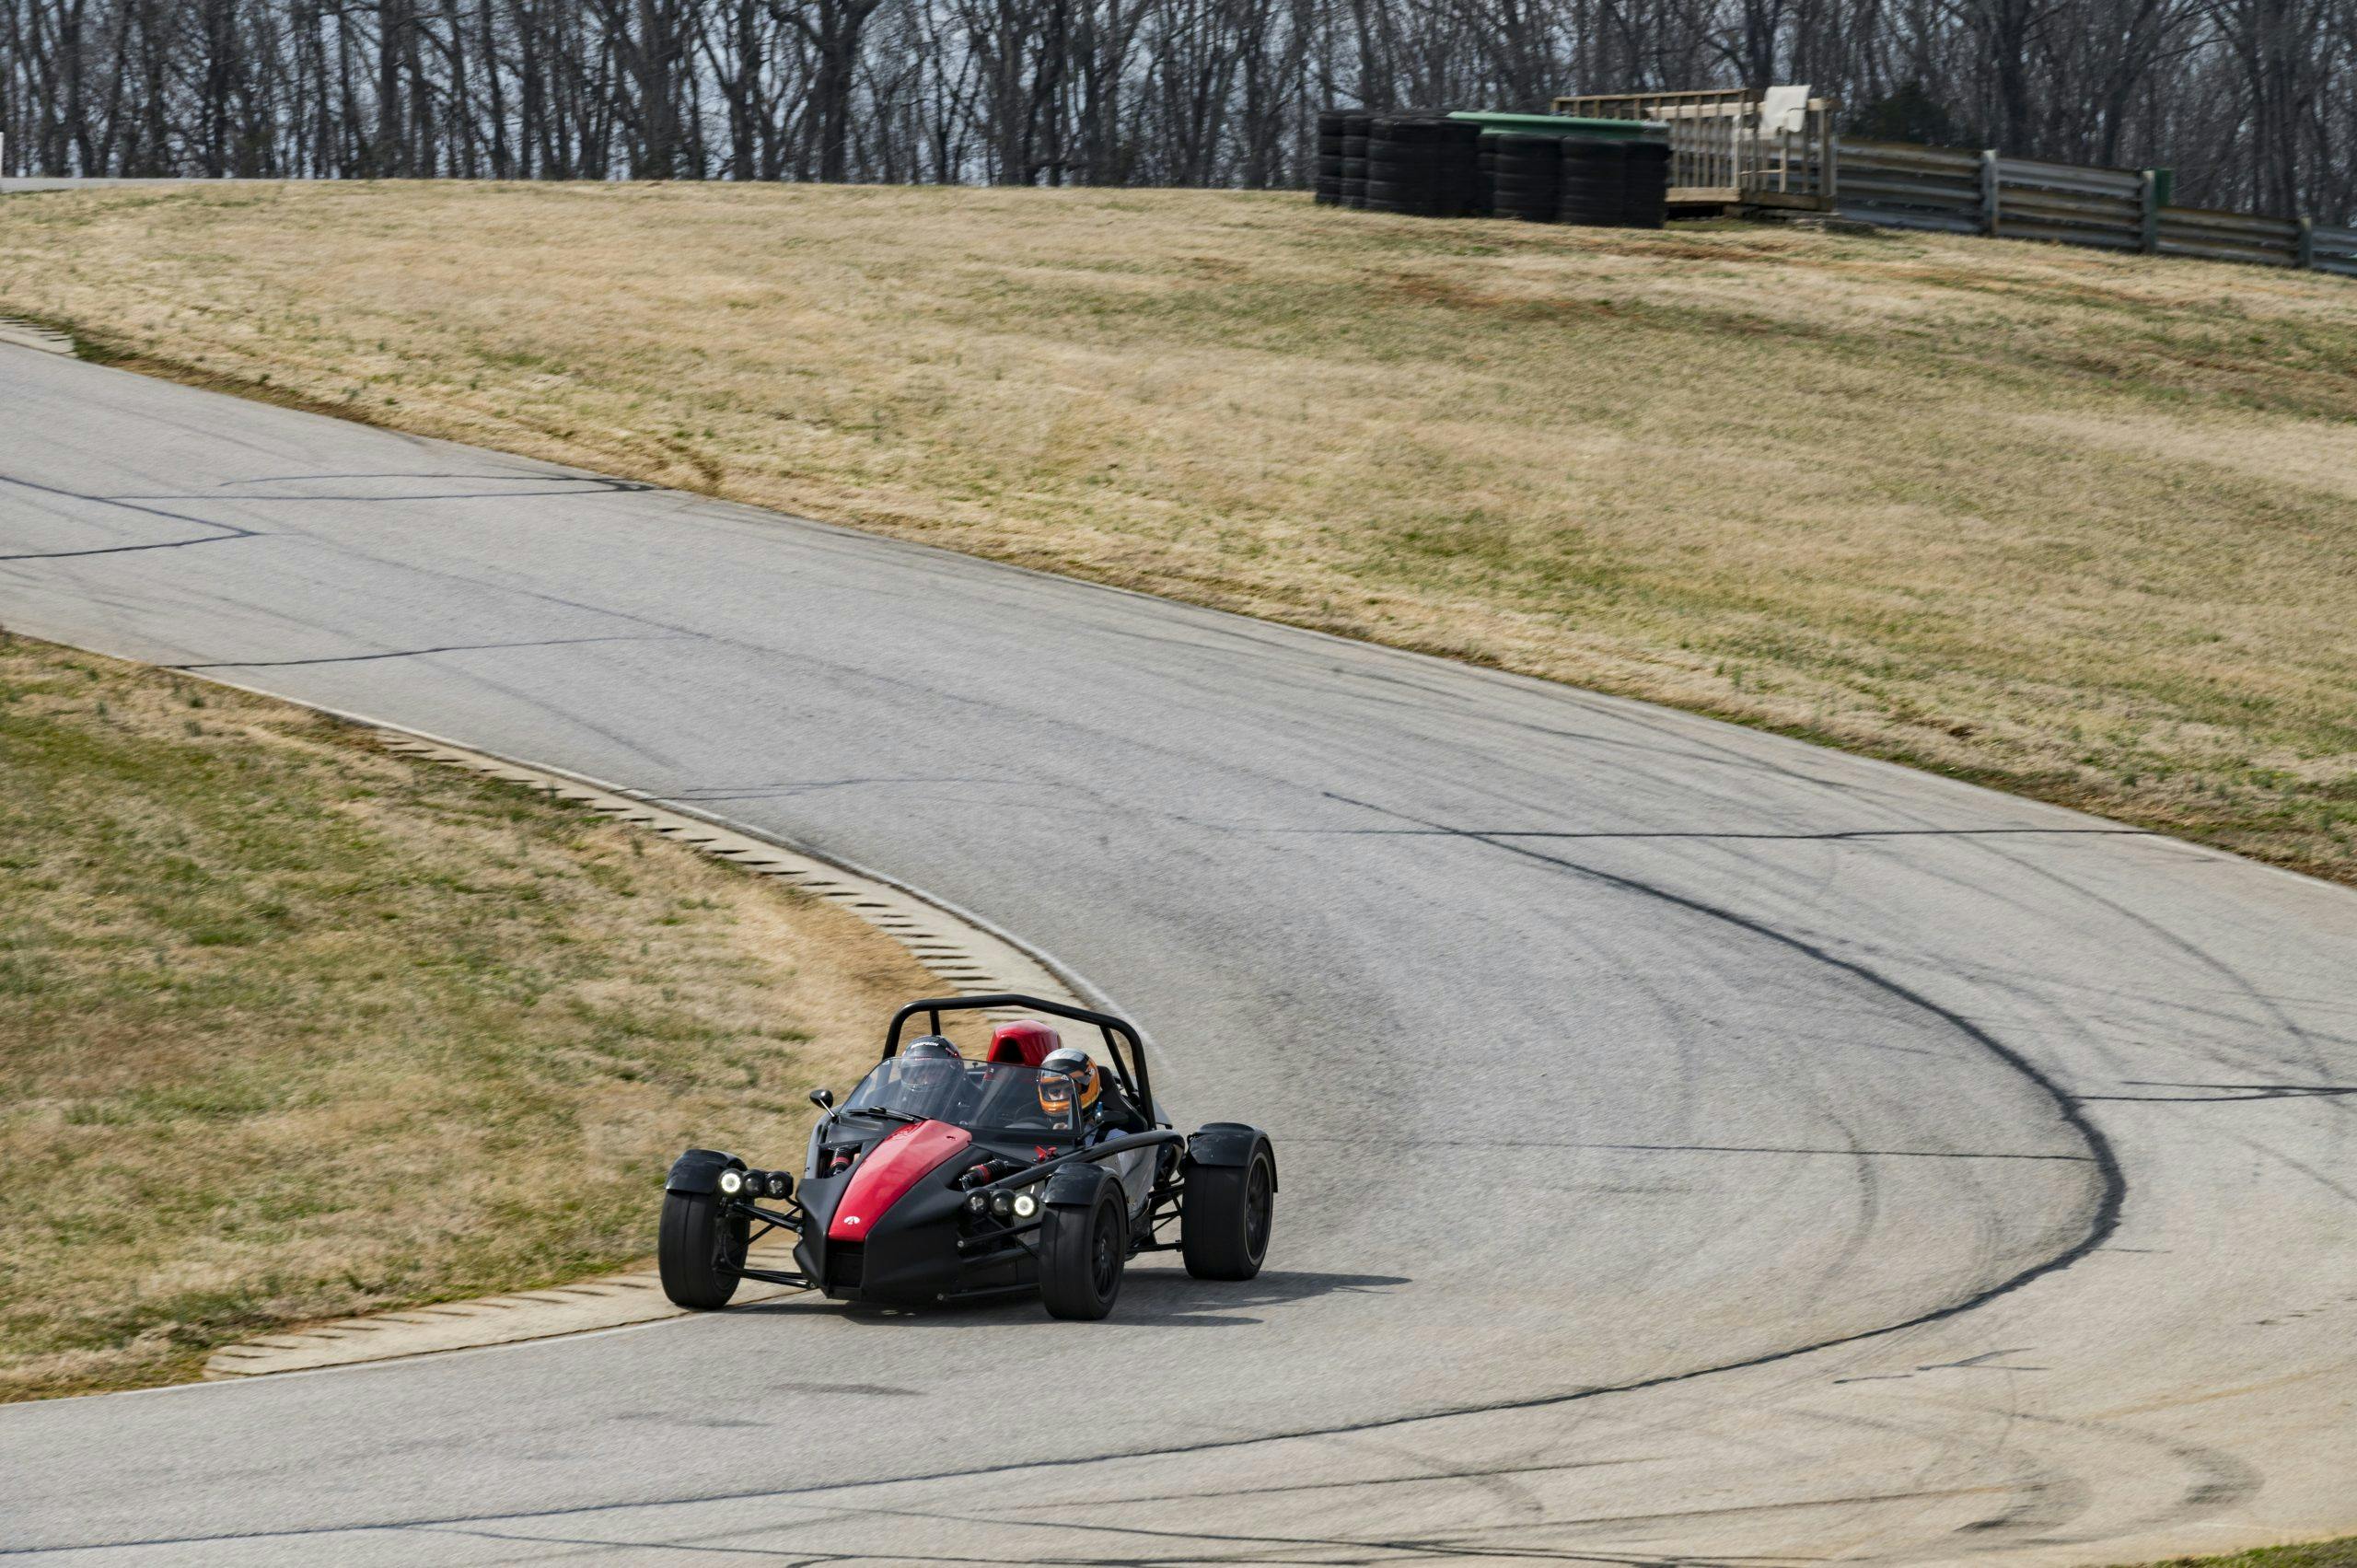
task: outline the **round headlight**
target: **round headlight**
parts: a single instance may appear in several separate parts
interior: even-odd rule
[[[782,1170],[768,1172],[764,1185],[767,1194],[772,1200],[784,1200],[790,1194],[792,1183],[789,1174]]]
[[[747,1174],[732,1168],[722,1172],[717,1184],[721,1192],[732,1197],[740,1193],[747,1185]]]
[[[1003,1219],[1012,1213],[1014,1199],[1008,1192],[1001,1191],[992,1197],[992,1208],[993,1213]]]
[[[1028,1219],[1035,1215],[1039,1210],[1039,1200],[1032,1193],[1027,1191],[1016,1195],[1012,1202],[1012,1213],[1016,1218]]]
[[[987,1211],[990,1202],[989,1195],[981,1192],[974,1192],[968,1196],[965,1206],[970,1213],[979,1215]]]

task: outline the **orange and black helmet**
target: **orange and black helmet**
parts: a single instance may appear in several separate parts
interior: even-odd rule
[[[1103,1087],[1099,1070],[1086,1051],[1074,1047],[1063,1047],[1050,1053],[1040,1063],[1039,1098],[1042,1109],[1051,1115],[1064,1115],[1076,1098],[1080,1116],[1085,1119],[1096,1112]]]

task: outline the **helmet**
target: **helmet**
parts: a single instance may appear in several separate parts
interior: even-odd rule
[[[1086,1051],[1074,1047],[1063,1047],[1051,1052],[1040,1063],[1039,1098],[1042,1109],[1052,1115],[1064,1114],[1075,1098],[1082,1117],[1093,1117],[1098,1111],[1102,1085],[1098,1068]]]
[[[929,1092],[955,1080],[962,1070],[962,1055],[951,1041],[936,1034],[914,1039],[901,1052],[902,1061],[894,1075],[902,1086]]]

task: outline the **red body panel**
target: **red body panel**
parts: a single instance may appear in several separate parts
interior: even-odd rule
[[[919,1181],[964,1152],[972,1142],[969,1132],[939,1121],[929,1121],[901,1127],[875,1145],[852,1173],[828,1227],[828,1238],[834,1241],[865,1241],[873,1225]]]
[[[1060,1036],[1055,1029],[1039,1021],[1025,1019],[1000,1024],[994,1030],[986,1058],[989,1063],[1016,1063],[1036,1068],[1060,1043]]]

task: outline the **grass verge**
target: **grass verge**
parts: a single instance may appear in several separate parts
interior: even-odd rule
[[[2148,1568],[2357,1568],[2357,1536],[2317,1542],[2255,1550],[2238,1553],[2203,1558],[2180,1558],[2152,1565]]]
[[[2348,881],[2357,870],[2357,285],[2328,276],[1941,237],[1823,234],[1724,223],[1652,234],[1422,221],[1317,209],[1300,196],[1225,192],[434,183],[123,189],[0,201],[0,308],[64,324],[125,364],[354,417],[704,491],[1085,576],[1688,707],[2073,804]]]
[[[530,793],[383,753],[361,731],[296,707],[18,638],[0,638],[0,1400],[89,1391],[191,1377],[213,1346],[294,1322],[559,1282],[647,1256],[662,1165],[691,1142],[798,1151],[810,1085],[856,1076],[890,1007],[931,987],[901,947],[845,912]]]

